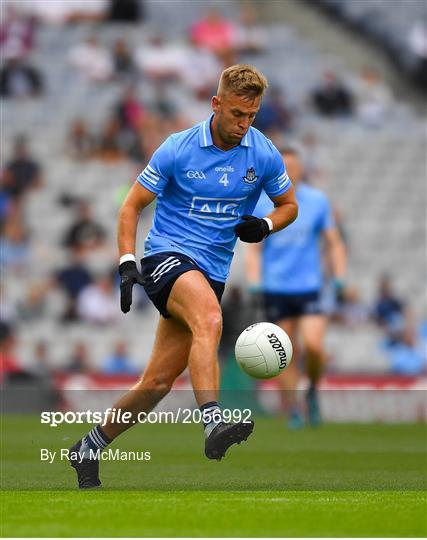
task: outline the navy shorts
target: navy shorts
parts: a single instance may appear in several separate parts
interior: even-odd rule
[[[145,281],[144,288],[148,296],[163,317],[167,318],[171,317],[166,308],[167,303],[172,287],[179,276],[191,270],[196,270],[202,273],[206,278],[220,303],[224,291],[225,283],[213,280],[189,257],[181,253],[168,251],[159,253],[145,257],[141,261],[141,274]]]
[[[322,314],[324,313],[321,300],[321,295],[319,291],[314,292],[295,294],[290,295],[286,294],[264,293],[264,302],[267,319],[273,322],[283,319],[299,317],[307,315]]]

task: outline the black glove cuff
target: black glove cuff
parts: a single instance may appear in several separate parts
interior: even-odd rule
[[[264,238],[268,237],[271,233],[272,232],[270,229],[268,222],[263,218],[261,218],[262,225],[264,230]]]
[[[133,271],[133,270],[137,271],[136,261],[126,261],[119,265],[119,274],[122,275],[127,272],[129,271]]]

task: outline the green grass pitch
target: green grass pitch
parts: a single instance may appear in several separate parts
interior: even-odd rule
[[[102,489],[80,493],[75,487],[75,473],[66,462],[57,460],[52,464],[40,462],[40,448],[68,448],[86,430],[86,426],[62,426],[55,428],[40,425],[39,417],[7,415],[2,418],[1,473],[2,486],[1,535],[27,537],[107,536],[111,537],[214,536],[415,536],[427,536],[426,464],[426,426],[422,424],[408,425],[325,425],[320,428],[291,432],[277,419],[258,418],[252,437],[245,444],[231,448],[223,462],[210,462],[203,456],[203,436],[199,425],[138,425],[114,442],[112,448],[151,452],[151,461],[108,461],[101,464]]]

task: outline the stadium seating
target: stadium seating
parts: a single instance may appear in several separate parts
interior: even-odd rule
[[[283,25],[275,25],[267,29],[270,40],[266,54],[251,60],[284,90],[291,103],[302,110],[299,128],[301,132],[312,131],[316,134],[329,179],[323,186],[343,213],[350,246],[350,282],[357,286],[366,302],[372,300],[377,277],[384,270],[390,271],[396,279],[397,288],[418,313],[422,313],[424,292],[423,277],[423,234],[425,162],[424,127],[407,104],[397,102],[392,115],[380,129],[371,130],[355,122],[321,120],[305,108],[301,96],[307,96],[327,65],[346,78],[352,77],[338,57],[324,57],[314,45],[302,40],[294,29]],[[65,28],[41,27],[34,59],[45,75],[47,92],[42,98],[25,102],[7,101],[2,107],[3,141],[7,149],[16,133],[30,133],[31,148],[44,167],[46,187],[31,196],[26,217],[32,232],[32,258],[31,279],[48,278],[53,269],[66,262],[66,254],[60,244],[61,235],[70,221],[70,214],[56,203],[62,193],[88,197],[93,201],[95,213],[107,230],[110,243],[114,244],[117,213],[116,191],[135,176],[134,166],[128,163],[106,164],[98,162],[76,163],[65,155],[65,140],[68,127],[74,118],[82,115],[94,125],[99,127],[123,90],[117,82],[96,87],[79,79],[66,62],[68,49],[89,34],[93,27],[82,23]],[[157,313],[150,305],[141,314],[133,312],[113,327],[95,330],[83,324],[62,325],[54,319],[62,298],[51,296],[47,315],[34,322],[21,322],[18,326],[18,357],[27,365],[31,362],[34,343],[42,338],[49,342],[51,359],[59,366],[65,363],[75,340],[86,340],[94,366],[99,366],[110,350],[116,338],[125,337],[130,343],[130,356],[142,364],[146,363],[154,337]],[[379,333],[371,327],[365,326],[354,331],[332,328],[328,340],[335,370],[380,372],[387,369],[377,347]],[[168,38],[182,41],[189,22],[202,14],[203,4],[185,1],[165,3],[151,0],[147,3],[147,20],[142,25],[126,29],[126,36],[132,46],[143,44],[151,28],[168,28]],[[409,0],[384,16],[384,2],[338,2],[328,0],[328,4],[340,9],[355,20],[366,22],[375,12],[386,18],[395,36],[401,34],[408,5],[417,4]],[[6,271],[2,282],[12,300],[23,299],[22,278]],[[103,26],[98,32],[101,42],[110,43],[124,30],[119,26]],[[242,249],[238,246],[230,281],[242,283]],[[191,98],[178,86],[173,94],[183,111]],[[237,11],[233,2],[216,2],[232,18]],[[142,81],[140,89],[149,101],[152,90],[146,81]],[[150,215],[142,218],[142,231],[147,231]]]

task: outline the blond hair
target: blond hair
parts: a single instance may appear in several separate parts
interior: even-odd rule
[[[268,86],[267,78],[255,67],[247,64],[236,64],[225,69],[222,73],[220,78],[217,92],[218,95],[230,92],[239,95],[246,95],[249,97],[253,98],[262,96],[265,90]]]

